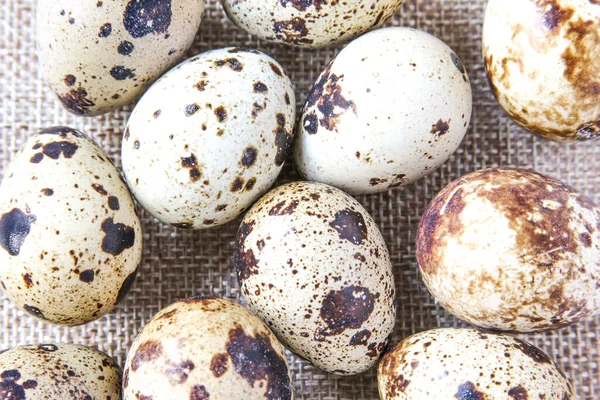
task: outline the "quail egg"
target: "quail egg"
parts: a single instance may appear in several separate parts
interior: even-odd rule
[[[77,115],[96,115],[106,113],[138,98],[154,80],[176,63],[191,45],[199,27],[204,8],[204,0],[180,0],[142,1],[138,0],[86,1],[55,0],[51,1],[37,1],[37,34],[41,74],[66,109]]]
[[[144,208],[159,220],[181,228],[201,229],[223,224],[237,217],[273,184],[281,169],[291,145],[295,115],[295,99],[292,84],[277,62],[265,54],[251,49],[225,48],[206,52],[188,60],[171,70],[151,87],[136,106],[128,122],[122,146],[122,161],[126,178],[134,195]]]
[[[466,175],[449,184],[435,196],[423,214],[417,233],[416,252],[423,279],[433,296],[450,312],[471,324],[490,329],[524,332],[560,328],[591,316],[600,310],[600,212],[593,202],[570,187],[554,179],[531,171],[502,168],[478,171]]]
[[[360,373],[374,365],[389,342],[395,323],[395,289],[390,258],[383,238],[371,216],[356,200],[339,190],[323,184],[307,182],[295,182],[275,188],[258,201],[245,216],[238,231],[235,244],[234,262],[241,291],[248,303],[250,309],[265,321],[286,347],[328,372],[345,375]]]
[[[293,393],[290,375],[282,347],[275,336],[260,319],[241,306],[226,300],[202,297],[194,297],[177,302],[161,310],[142,330],[134,341],[127,358],[123,380],[124,400],[152,399],[157,400],[183,399],[200,400],[218,399],[239,400],[293,400]]]
[[[110,312],[127,293],[135,278],[137,268],[141,260],[142,242],[141,226],[131,196],[118,171],[102,149],[83,133],[66,127],[52,127],[41,131],[29,138],[7,168],[0,190],[0,281],[5,293],[15,304],[37,318],[56,324],[75,325],[90,322]]]
[[[311,90],[298,123],[294,155],[296,169],[304,178],[332,185],[353,194],[379,192],[415,181],[436,169],[456,151],[466,133],[471,114],[472,100],[470,84],[465,67],[452,49],[432,35],[414,29],[394,27],[377,30],[364,35],[348,44],[327,66]]]

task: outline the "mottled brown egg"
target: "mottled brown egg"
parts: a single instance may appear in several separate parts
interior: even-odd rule
[[[0,278],[4,293],[18,306],[37,318],[56,324],[75,325],[92,321],[110,312],[127,293],[133,282],[141,259],[142,247],[141,226],[130,194],[118,171],[103,150],[83,133],[66,127],[54,127],[43,130],[29,138],[7,168],[0,189]]]
[[[121,396],[121,369],[111,357],[93,348],[72,344],[42,344],[15,347],[0,353],[0,398],[8,400],[43,399],[86,399],[119,400]]]
[[[46,0],[37,2],[37,34],[41,75],[66,109],[77,115],[96,115],[106,113],[138,98],[154,80],[176,63],[191,45],[199,27],[204,8],[204,0],[131,0],[93,1]]]
[[[397,345],[382,358],[378,367],[378,381],[381,400],[539,400],[574,400],[575,396],[571,385],[564,374],[552,360],[541,350],[528,343],[508,335],[486,333],[473,329],[459,329],[447,328],[427,331],[409,337]]]
[[[235,24],[249,33],[262,39],[298,47],[323,47],[350,39],[381,25],[399,9],[404,0],[348,0],[344,1],[306,0],[221,0],[223,6],[228,16]]]
[[[311,182],[294,182],[274,189],[259,200],[245,216],[238,231],[235,244],[234,263],[242,292],[251,310],[264,320],[287,347],[323,370],[344,375],[359,373],[373,366],[389,342],[395,323],[395,289],[390,258],[383,238],[372,218],[359,202],[343,192],[330,186]]]
[[[425,211],[420,223],[417,235],[417,258],[424,282],[441,305],[458,317],[477,326],[498,330],[526,332],[563,327],[589,317],[600,310],[600,212],[593,202],[570,187],[552,178],[529,171],[514,169],[488,169],[468,174],[449,184],[433,199]]]
[[[235,400],[293,400],[293,390],[290,374],[282,347],[275,336],[260,319],[241,306],[228,300],[204,297],[193,297],[175,303],[163,309],[150,320],[138,335],[128,353],[123,380],[124,400],[152,399],[157,400],[185,399],[196,400],[222,399]]]
[[[597,1],[579,0],[489,0],[483,27],[483,52],[487,75],[494,93],[500,104],[514,121],[527,130],[543,138],[558,141],[588,140],[600,136],[600,8]]]

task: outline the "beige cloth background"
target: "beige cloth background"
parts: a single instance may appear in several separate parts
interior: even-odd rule
[[[497,106],[486,81],[481,55],[481,31],[485,0],[407,0],[388,25],[410,26],[430,32],[448,43],[462,58],[470,74],[474,96],[474,111],[470,129],[461,147],[451,159],[438,170],[415,184],[386,193],[359,197],[360,201],[372,214],[384,235],[392,257],[398,291],[398,316],[394,343],[411,334],[435,327],[465,326],[435,304],[421,282],[417,269],[414,251],[414,238],[420,215],[435,193],[452,180],[465,173],[485,167],[504,166],[531,168],[561,179],[600,203],[600,140],[584,143],[565,145],[540,140],[516,127]],[[4,348],[33,342],[71,342],[96,346],[114,356],[122,364],[132,340],[144,324],[159,310],[177,299],[200,294],[211,294],[241,302],[231,260],[234,237],[239,220],[220,228],[198,232],[180,231],[161,224],[142,212],[145,244],[144,257],[138,278],[126,300],[109,315],[93,323],[73,328],[56,327],[37,321],[14,308],[4,296],[0,297],[0,346]],[[64,111],[47,88],[42,85],[38,71],[35,44],[35,2],[31,0],[0,0],[0,166],[2,171],[26,138],[41,128],[57,124],[68,125],[86,132],[102,145],[119,166],[121,136],[132,107],[94,118],[75,117]],[[267,44],[251,38],[228,21],[217,0],[207,0],[207,9],[196,41],[188,56],[208,49],[234,45],[255,47],[268,53],[284,66],[295,85],[300,108],[314,80],[337,50],[291,50],[282,46]],[[600,316],[567,329],[523,337],[549,353],[561,366],[575,386],[579,399],[600,399]],[[378,399],[375,370],[358,376],[341,378],[327,374],[288,353],[288,358],[299,399],[341,400],[346,399]],[[292,169],[287,165],[281,181],[295,178]]]

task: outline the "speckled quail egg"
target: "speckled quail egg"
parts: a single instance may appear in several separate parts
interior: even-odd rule
[[[258,201],[245,216],[238,231],[235,244],[234,263],[242,292],[251,310],[265,321],[286,347],[308,360],[321,369],[338,374],[348,375],[362,372],[374,365],[389,342],[395,323],[395,287],[389,255],[383,238],[370,215],[356,200],[339,190],[323,184],[308,182],[294,182],[274,189]]]
[[[364,35],[350,43],[331,61],[312,88],[298,124],[294,155],[297,170],[305,178],[329,184],[353,194],[378,192],[415,181],[434,170],[447,160],[458,147],[466,133],[471,114],[472,102],[470,83],[464,66],[452,49],[429,33],[407,28],[385,28]]]
[[[43,344],[16,347],[5,351],[0,354],[0,398],[9,400],[40,399],[96,399],[119,400],[121,396],[121,370],[114,360],[107,355],[93,348],[72,344]]]
[[[0,190],[0,280],[5,293],[16,305],[38,318],[56,324],[75,325],[92,321],[110,312],[125,295],[134,281],[142,250],[141,228],[131,196],[118,171],[102,149],[81,132],[65,127],[54,127],[45,129],[29,138],[7,168]]]
[[[37,1],[37,34],[41,74],[66,109],[77,115],[98,115],[115,109],[138,98],[154,80],[176,63],[192,44],[199,26],[204,8],[204,0],[176,0],[152,1],[140,0],[82,1],[56,0],[52,1]]]
[[[586,140],[600,136],[600,58],[597,51],[600,46],[600,8],[597,1],[575,0],[489,0],[483,30],[483,51],[488,79],[499,103],[514,121],[527,130],[543,138],[558,141]]]
[[[249,33],[263,39],[299,47],[322,47],[353,38],[373,28],[381,25],[399,9],[404,0],[352,0],[346,1],[298,0],[221,0],[226,13],[235,24]]]
[[[134,195],[147,211],[161,221],[178,227],[199,229],[223,224],[237,217],[271,186],[280,172],[291,145],[295,115],[295,99],[292,84],[277,61],[262,53],[251,49],[225,48],[203,53],[177,66],[151,87],[136,106],[129,120],[122,145],[122,161],[126,178]]]
[[[499,330],[524,332],[563,327],[586,318],[600,310],[600,212],[590,199],[555,179],[529,171],[514,169],[488,169],[468,174],[449,184],[433,199],[425,211],[419,226],[416,241],[418,263],[425,283],[434,297],[449,311],[458,317],[477,326]]]
[[[241,400],[293,400],[293,390],[290,374],[281,344],[262,321],[242,306],[223,299],[196,297],[177,302],[163,309],[144,327],[135,340],[128,354],[123,381],[124,400],[152,399],[157,400],[183,399],[200,400],[216,399]]]
[[[552,360],[542,351],[528,343],[508,335],[484,333],[474,329],[458,329],[446,328],[422,332],[407,338],[396,346],[382,358],[378,368],[379,393],[382,400],[472,400],[499,399],[522,400],[532,399],[559,400],[575,399],[572,387],[564,374]]]

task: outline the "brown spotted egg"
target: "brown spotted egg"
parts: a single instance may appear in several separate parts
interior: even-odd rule
[[[600,310],[600,212],[590,199],[580,194],[570,187],[552,178],[529,171],[514,169],[488,169],[468,174],[449,184],[433,199],[425,211],[418,228],[416,253],[423,279],[433,296],[450,312],[471,324],[492,329],[524,332],[560,328],[591,316]]]
[[[280,65],[267,55],[252,49],[226,48],[206,52],[188,60],[171,70],[152,86],[136,106],[128,122],[122,146],[123,169],[132,192],[145,209],[162,222],[182,228],[200,229],[223,224],[237,217],[272,185],[282,168],[291,145],[295,115],[295,99],[292,84]]]
[[[122,378],[121,369],[112,358],[94,348],[72,344],[42,344],[15,347],[0,353],[0,398],[10,400],[41,399],[98,399],[117,400],[121,399],[121,388]]]
[[[382,358],[378,367],[378,381],[381,400],[485,400],[489,399],[532,400],[574,400],[575,396],[571,385],[564,374],[552,360],[541,350],[528,343],[508,335],[484,333],[474,329],[445,328],[422,332],[407,338],[397,345]]]
[[[286,347],[308,360],[321,369],[338,374],[349,375],[364,371],[374,365],[389,342],[395,323],[395,287],[388,250],[382,236],[370,215],[356,200],[339,190],[323,184],[307,182],[294,182],[274,189],[259,200],[245,216],[237,234],[234,255],[234,264],[241,290],[251,309],[268,324]]]
[[[600,59],[598,49],[600,45],[600,8],[597,1],[579,0],[489,0],[483,27],[483,52],[488,79],[496,97],[502,107],[515,122],[527,130],[543,138],[562,142],[591,139],[600,136]]]
[[[152,399],[157,400],[183,399],[200,400],[218,399],[239,400],[290,400],[294,397],[290,374],[281,344],[274,335],[260,319],[241,306],[226,300],[213,298],[193,297],[175,303],[161,310],[140,332],[128,353],[123,380],[124,400]]]
[[[52,1],[37,1],[37,35],[41,74],[66,109],[77,115],[96,115],[106,113],[138,98],[154,80],[176,63],[191,45],[199,27],[204,8],[204,0],[178,0],[144,1],[137,0],[85,1],[56,0]]]
[[[310,0],[221,0],[228,16],[235,24],[249,33],[263,39],[299,47],[322,47],[353,38],[373,28],[381,25],[399,9],[404,0],[356,0],[340,1]]]
[[[38,318],[55,324],[74,325],[90,322],[110,312],[127,293],[135,278],[142,251],[141,226],[130,194],[118,171],[103,150],[83,133],[66,127],[52,127],[35,134],[26,142],[7,168],[0,190],[0,280],[5,293],[16,305]]]
[[[430,173],[446,161],[457,149],[466,133],[471,114],[472,100],[470,84],[465,68],[459,58],[449,46],[430,34],[412,29],[395,27],[377,30],[366,34],[348,44],[328,65],[312,88],[297,126],[297,136],[294,149],[294,159],[297,170],[304,178],[332,185],[353,194],[379,192],[415,181]]]

